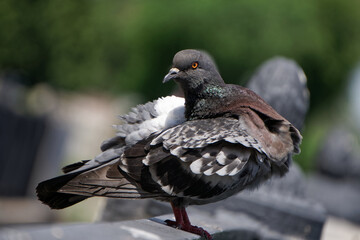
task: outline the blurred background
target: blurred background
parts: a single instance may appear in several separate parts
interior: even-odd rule
[[[116,116],[126,112],[134,105],[170,94],[176,86],[172,83],[162,84],[162,79],[171,65],[173,54],[182,49],[192,48],[205,50],[213,56],[225,81],[245,85],[258,66],[268,59],[278,55],[293,59],[303,68],[307,78],[311,98],[309,111],[303,130],[302,153],[295,159],[307,176],[312,177],[319,172],[349,190],[342,195],[359,201],[360,160],[359,149],[360,114],[360,1],[346,0],[291,1],[281,0],[272,1],[260,0],[232,2],[228,1],[175,1],[133,1],[59,0],[47,1],[1,0],[0,5],[0,224],[8,224],[59,221],[92,221],[103,202],[96,198],[62,211],[51,211],[36,200],[34,189],[38,182],[59,174],[62,166],[77,161],[91,158],[101,152],[99,146],[102,141],[115,133],[111,125],[119,123]],[[333,212],[339,216],[360,224],[360,212],[346,209],[347,213]]]

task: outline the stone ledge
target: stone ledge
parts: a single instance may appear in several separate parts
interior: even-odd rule
[[[140,220],[106,223],[85,223],[63,224],[39,225],[35,226],[15,227],[5,227],[0,230],[0,240],[60,240],[58,239],[75,240],[83,239],[90,240],[107,240],[120,239],[124,240],[137,239],[158,240],[167,239],[195,239],[198,237],[192,234],[174,229],[158,223],[152,220],[144,219],[145,220]]]
[[[107,240],[120,239],[124,240],[131,239],[157,240],[174,239],[200,239],[197,235],[191,234],[165,225],[164,220],[173,218],[173,215],[164,215],[154,218],[130,221],[114,222],[81,223],[67,224],[58,224],[23,226],[14,226],[4,227],[0,229],[0,240],[58,240],[60,239],[73,240],[85,239],[90,240]],[[212,234],[215,239],[237,239],[248,240],[252,239],[265,240],[275,239],[279,240],[302,239],[296,236],[291,236],[277,232],[261,222],[254,219],[245,214],[238,213],[225,210],[217,210],[212,213],[205,213],[191,209],[190,214],[190,218],[193,224],[202,227]]]

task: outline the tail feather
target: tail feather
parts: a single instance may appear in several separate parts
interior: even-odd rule
[[[36,189],[37,195],[39,200],[46,204],[53,209],[62,209],[70,206],[86,199],[89,196],[81,196],[73,194],[63,193],[56,192],[69,181],[77,175],[75,174],[68,174],[50,179],[39,184]]]
[[[39,183],[36,189],[37,195],[39,200],[46,204],[53,209],[60,209],[65,208],[84,200],[92,195],[88,194],[76,194],[59,191],[74,179],[80,175],[86,174],[90,174],[94,171],[117,161],[118,157],[122,154],[124,148],[118,148],[116,149],[109,149],[102,153],[92,160],[88,161],[87,160],[72,164],[67,166],[63,168],[64,175],[53,178]]]
[[[77,162],[66,166],[62,168],[63,173],[68,173],[78,169],[83,166],[91,160],[82,160],[84,161]]]
[[[119,164],[115,162],[110,163],[90,171],[85,172],[77,176],[72,179],[65,185],[57,191],[60,192],[90,196],[110,196],[120,198],[145,198],[149,197],[148,195],[154,196],[155,195],[143,191],[133,179],[126,177],[128,175],[115,166]],[[112,169],[110,177],[108,173],[110,169]],[[114,169],[118,169],[115,173]]]
[[[91,170],[85,170],[82,172],[75,171],[40,183],[36,189],[39,200],[46,204],[53,209],[63,209],[93,196],[99,196],[130,199],[147,198],[154,198],[161,197],[161,194],[157,193],[150,193],[141,189],[136,182],[129,180],[125,173],[123,173],[120,169],[115,167],[118,163],[117,159],[114,160]],[[112,169],[110,177],[108,174],[109,169]],[[119,169],[116,173],[114,169]]]

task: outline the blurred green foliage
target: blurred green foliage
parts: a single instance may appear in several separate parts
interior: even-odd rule
[[[2,0],[0,4],[0,71],[19,71],[29,85],[46,82],[57,88],[76,90],[100,90],[115,94],[127,91],[138,92],[148,100],[167,94],[171,89],[170,85],[164,86],[160,82],[169,69],[173,55],[181,49],[194,48],[206,50],[214,57],[225,81],[229,83],[244,83],[263,61],[276,55],[282,55],[296,60],[304,69],[308,77],[311,95],[312,121],[305,130],[304,135],[311,140],[303,143],[304,155],[308,162],[302,165],[306,168],[311,168],[309,160],[314,155],[322,137],[327,130],[322,118],[316,116],[321,108],[331,109],[331,102],[345,87],[348,73],[360,59],[360,1],[347,0],[289,1],[285,0],[219,1],[159,1],[144,1],[54,0],[50,1]]]
[[[1,0],[0,5],[0,70],[5,71],[19,71],[26,77],[28,84],[47,82],[56,87],[78,90],[83,89],[92,89],[109,91],[115,93],[122,91],[139,91],[147,100],[167,93],[168,86],[161,86],[161,79],[169,68],[173,54],[179,50],[187,48],[197,48],[206,50],[214,56],[226,82],[244,82],[261,62],[275,55],[282,55],[296,59],[307,74],[312,95],[312,103],[316,105],[333,96],[342,88],[346,75],[356,61],[360,59],[360,2],[350,0],[288,1],[284,0],[268,1],[264,0],[242,1],[163,1],[119,1],[57,0],[47,1]]]

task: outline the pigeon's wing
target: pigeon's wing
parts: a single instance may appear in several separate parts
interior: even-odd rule
[[[136,145],[132,148],[124,152],[118,164],[120,170],[136,178],[140,186],[147,183],[141,179],[141,170],[137,167],[142,164],[142,169],[148,169],[152,180],[152,186],[158,186],[170,196],[207,199],[219,197],[225,198],[233,193],[267,178],[276,173],[282,176],[288,169],[288,156],[293,152],[294,148],[289,147],[288,152],[280,154],[270,146],[278,144],[282,141],[291,141],[291,136],[283,139],[266,128],[265,124],[257,125],[255,124],[262,121],[260,117],[244,111],[244,114],[234,117],[223,117],[189,121],[176,126],[148,139],[140,146]],[[271,142],[267,143],[262,139],[265,134],[269,135],[264,138]],[[153,192],[151,188],[145,188],[149,192]],[[251,117],[258,118],[255,122]]]
[[[203,150],[220,142],[230,144],[236,150],[239,146],[239,151],[243,153],[242,147],[253,150],[275,162],[282,162],[287,158],[289,154],[297,153],[301,138],[298,132],[292,132],[293,127],[287,120],[276,120],[266,119],[259,115],[254,111],[248,108],[244,108],[238,111],[239,114],[232,117],[223,117],[190,121],[172,128],[168,129],[152,140],[151,146],[156,146],[160,144],[173,155],[183,159],[183,153],[190,149],[195,150]]]

